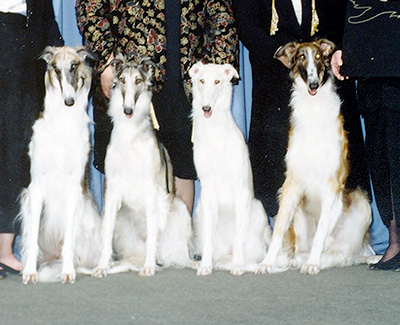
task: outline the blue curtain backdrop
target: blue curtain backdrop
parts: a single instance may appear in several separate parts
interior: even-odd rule
[[[234,87],[234,92],[232,106],[232,111],[238,125],[247,139],[250,122],[251,106],[251,98],[252,84],[251,69],[248,57],[248,52],[241,44],[240,49],[240,70],[239,72],[241,79],[238,85]],[[75,1],[69,0],[53,0],[54,9],[57,21],[66,44],[70,46],[82,45],[82,40],[76,24],[74,7]],[[377,253],[382,253],[387,248],[387,244],[388,233],[380,218],[374,202],[372,204],[374,219],[371,229],[371,242],[374,249]],[[95,199],[100,209],[103,204],[102,194],[103,190],[103,175],[96,170],[91,163],[91,188]],[[196,189],[197,197],[200,190],[200,186],[197,182]],[[88,114],[92,115],[92,109],[90,106]]]

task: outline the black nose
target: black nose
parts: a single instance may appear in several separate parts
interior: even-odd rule
[[[127,115],[131,115],[133,113],[133,109],[128,107],[125,107],[124,109],[124,113]]]
[[[74,105],[75,102],[73,98],[66,98],[64,101],[65,105],[70,107]]]
[[[309,86],[310,89],[313,90],[317,90],[319,86],[318,82],[311,82]]]
[[[207,105],[205,106],[202,107],[202,108],[204,112],[208,112],[211,111],[211,106]]]

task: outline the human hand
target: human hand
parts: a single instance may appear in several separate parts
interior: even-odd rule
[[[112,67],[109,63],[114,59],[114,55],[112,53],[107,62],[107,66],[101,74],[100,77],[100,81],[102,90],[104,94],[107,98],[111,98],[111,87],[113,82],[114,76],[114,72]]]
[[[330,64],[331,66],[332,71],[335,77],[340,80],[343,81],[345,78],[348,79],[348,77],[345,77],[341,75],[340,70],[341,66],[343,65],[342,52],[341,50],[338,50],[332,55]]]

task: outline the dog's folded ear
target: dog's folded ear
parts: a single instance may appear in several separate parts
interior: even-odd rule
[[[120,71],[121,72],[124,67],[126,62],[126,58],[120,53],[110,62],[110,64],[113,69],[115,74],[118,75]]]
[[[225,76],[227,81],[231,81],[233,77],[234,78],[239,79],[239,75],[236,69],[230,64],[225,64],[222,66],[224,70],[224,76]]]
[[[94,61],[98,61],[98,60],[86,47],[82,46],[76,46],[75,49],[78,54],[87,65],[92,66],[93,66]]]
[[[318,40],[320,48],[324,56],[327,57],[332,53],[335,51],[336,47],[334,43],[329,40],[325,39],[321,39],[319,40]]]
[[[149,80],[152,77],[156,68],[156,66],[154,62],[148,57],[145,57],[141,59],[139,63],[139,67],[145,72]]]
[[[48,46],[46,46],[39,58],[44,60],[47,63],[49,63],[53,58],[55,54],[59,48],[58,47]]]
[[[296,50],[297,44],[296,42],[290,42],[278,48],[273,57],[276,59],[278,59],[283,56],[286,56],[288,59],[290,61],[295,50]]]
[[[189,76],[192,78],[199,72],[201,68],[204,64],[200,61],[199,61],[193,65],[190,69],[189,72]]]

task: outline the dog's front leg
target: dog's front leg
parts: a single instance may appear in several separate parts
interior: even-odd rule
[[[295,180],[288,176],[285,181],[282,187],[282,192],[277,216],[275,222],[271,243],[266,256],[259,266],[255,273],[260,274],[270,273],[276,265],[277,256],[281,250],[283,238],[292,220],[300,200],[302,193],[302,189]]]
[[[242,275],[244,272],[244,246],[246,238],[249,228],[249,219],[251,216],[251,198],[250,193],[241,193],[235,199],[235,235],[233,243],[233,265],[231,271],[231,275]]]
[[[158,230],[158,226],[159,220],[163,220],[160,218],[165,218],[163,214],[165,210],[163,207],[163,203],[161,198],[163,194],[159,194],[156,190],[155,194],[148,196],[153,199],[146,203],[146,228],[147,232],[146,245],[146,254],[144,266],[140,269],[139,274],[141,276],[151,276],[155,274],[156,256],[157,250]]]
[[[83,200],[82,194],[79,193],[80,188],[72,190],[67,197],[70,198],[71,203],[67,204],[64,217],[65,219],[65,225],[64,240],[61,253],[62,257],[62,262],[61,279],[62,283],[69,283],[71,284],[75,282],[76,274],[74,264],[74,260],[75,250],[74,248],[75,244],[76,226],[79,221],[77,218],[81,211],[83,204],[81,201]],[[79,202],[76,204],[72,204],[72,202]]]
[[[102,223],[101,233],[102,247],[101,254],[98,265],[94,270],[92,274],[93,277],[98,277],[98,278],[107,276],[109,270],[111,257],[112,257],[112,243],[115,224],[116,217],[121,205],[119,198],[115,196],[107,195],[107,193],[114,193],[109,186],[106,191],[104,211]]]
[[[213,245],[214,235],[218,217],[218,205],[216,195],[210,193],[206,190],[202,188],[202,191],[200,195],[199,203],[201,206],[202,215],[197,215],[201,219],[200,223],[202,240],[202,257],[200,265],[198,268],[197,275],[209,275],[212,273],[214,248]]]
[[[23,284],[37,283],[37,259],[39,251],[38,240],[43,198],[40,193],[41,191],[35,188],[35,186],[31,184],[22,194],[21,208],[22,222],[22,260],[23,264],[22,277]]]
[[[340,195],[335,195],[330,192],[322,196],[326,198],[322,202],[321,210],[321,214],[314,237],[311,250],[310,255],[305,265],[303,265],[300,272],[304,274],[315,274],[319,273],[320,267],[320,263],[321,255],[324,249],[327,236],[328,236],[335,226],[338,219],[341,214],[343,209],[343,205],[342,200]]]

